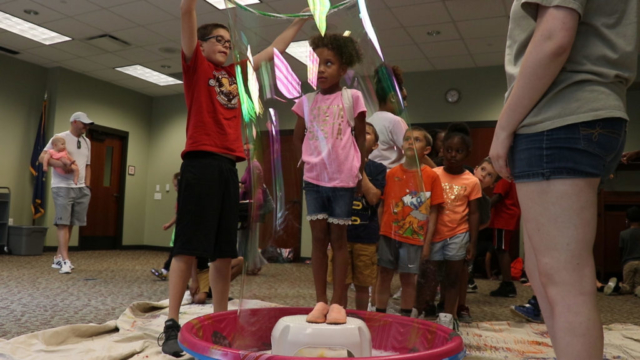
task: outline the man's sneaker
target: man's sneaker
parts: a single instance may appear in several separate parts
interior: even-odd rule
[[[442,313],[440,313],[437,318],[436,323],[442,325],[451,329],[454,330],[454,319],[452,314]]]
[[[528,303],[524,305],[512,306],[511,308],[512,312],[528,321],[536,323],[542,323],[544,322],[537,299],[534,295],[528,302]]]
[[[182,348],[178,345],[178,335],[181,329],[180,324],[176,320],[172,319],[167,319],[165,323],[163,331],[158,338],[158,345],[162,347],[162,353],[175,357],[180,357],[184,355]]]
[[[517,295],[517,291],[513,282],[505,282],[503,281],[496,290],[490,292],[490,296],[495,297],[516,297]]]
[[[163,281],[166,281],[167,279],[167,278],[166,274],[162,271],[160,271],[154,268],[152,268],[151,271],[152,274],[158,278]]]
[[[616,277],[611,277],[607,285],[605,287],[603,293],[607,296],[611,295],[612,293],[619,292],[620,287],[618,281]]]
[[[401,290],[397,290],[399,291],[395,293],[392,297],[392,299],[396,300],[400,300],[401,298],[402,293],[402,289],[399,289]]]
[[[478,291],[478,287],[476,283],[474,282],[473,284],[469,284],[467,288],[467,293],[477,293]]]
[[[457,317],[459,321],[459,322],[466,323],[472,323],[473,319],[470,314],[470,310],[468,306],[463,305],[459,305],[457,311]]]
[[[51,266],[51,267],[55,269],[59,269],[62,267],[62,263],[63,259],[62,256],[56,256],[53,258],[53,262]]]
[[[59,271],[60,274],[70,274],[72,269],[71,270],[71,265],[69,261],[67,260],[63,260],[62,263],[61,267]]]

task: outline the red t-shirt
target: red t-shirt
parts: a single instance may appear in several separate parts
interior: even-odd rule
[[[241,125],[241,109],[235,69],[235,64],[221,67],[209,62],[203,55],[200,48],[196,46],[191,59],[187,64],[183,51],[182,56],[183,77],[186,102],[188,112],[187,123],[186,145],[182,156],[191,151],[205,151],[234,156],[237,162],[245,161],[245,156],[243,148]],[[246,60],[239,64],[246,67]]]
[[[499,194],[503,197],[503,200],[496,204],[492,210],[491,221],[489,227],[508,230],[515,230],[519,228],[520,208],[516,191],[516,186],[514,182],[510,182],[502,178],[496,185],[494,189],[494,195]]]

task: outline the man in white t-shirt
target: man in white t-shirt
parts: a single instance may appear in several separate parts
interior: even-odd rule
[[[70,274],[73,266],[69,260],[68,249],[73,226],[85,226],[87,212],[91,195],[90,183],[91,177],[91,142],[84,136],[90,125],[95,124],[82,112],[75,112],[70,119],[70,130],[56,135],[65,139],[67,152],[74,160],[79,169],[79,179],[75,185],[73,170],[58,160],[49,159],[48,166],[63,169],[64,175],[55,170],[50,172],[52,175],[51,189],[56,213],[54,223],[57,227],[58,251],[53,261],[52,268],[60,269],[59,274]],[[53,148],[50,140],[40,157],[41,163],[46,153]]]

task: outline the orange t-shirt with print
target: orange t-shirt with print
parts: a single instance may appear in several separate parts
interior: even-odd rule
[[[384,206],[382,219],[380,223],[380,234],[398,241],[420,246],[424,244],[424,238],[427,232],[429,223],[429,217],[431,206],[436,206],[444,202],[443,191],[439,177],[433,170],[426,166],[421,167],[422,182],[420,180],[418,170],[409,170],[401,164],[387,172],[384,193]]]
[[[452,237],[469,231],[469,202],[482,197],[482,190],[478,179],[470,171],[465,171],[461,174],[457,175],[448,174],[443,167],[439,167],[432,170],[439,176],[442,183],[445,201],[440,206],[436,230],[434,235],[433,242],[439,242]]]

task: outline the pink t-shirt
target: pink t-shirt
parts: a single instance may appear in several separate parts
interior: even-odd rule
[[[294,113],[305,119],[306,133],[302,148],[302,160],[304,164],[304,180],[324,187],[341,187],[346,188],[355,187],[359,179],[358,172],[360,165],[360,153],[350,125],[346,116],[342,98],[342,93],[339,91],[330,95],[316,94],[313,102],[307,112],[309,118],[305,118],[305,112],[306,96],[298,100],[293,108]],[[354,118],[361,113],[366,113],[366,109],[362,95],[359,91],[351,89]]]
[[[52,149],[47,151],[50,153],[52,159],[59,160],[63,158],[68,158],[68,154],[67,150],[61,151],[63,152],[58,152]],[[66,174],[62,168],[55,168],[55,171],[62,175],[66,175]]]

